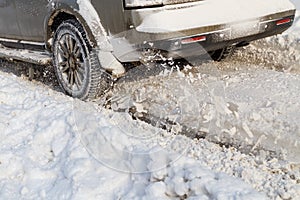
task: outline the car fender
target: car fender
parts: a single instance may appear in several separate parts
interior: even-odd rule
[[[100,18],[96,11],[89,0],[49,0],[48,9],[48,14],[45,21],[45,30],[47,31],[46,38],[46,43],[51,46],[51,39],[53,35],[53,31],[51,28],[52,24],[55,22],[55,18],[61,13],[65,13],[74,17],[81,23],[87,34],[87,38],[89,41],[92,47],[96,47],[103,51],[113,51],[113,48],[107,38],[107,33],[103,26],[102,26]]]

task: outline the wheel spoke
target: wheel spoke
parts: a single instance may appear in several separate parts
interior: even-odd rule
[[[68,40],[69,35],[65,35],[64,38],[64,43],[68,52],[70,52],[70,48]]]
[[[58,48],[59,52],[59,53],[63,58],[68,59],[68,57],[69,57],[67,52],[66,52],[62,49],[61,44],[60,44]]]
[[[71,37],[69,36],[71,35],[66,35],[64,40],[64,44],[65,43],[68,50],[68,52],[72,53],[73,49],[73,41]]]
[[[61,71],[63,72],[61,73],[66,73],[69,69],[70,68],[68,64],[64,67],[63,67]]]
[[[72,44],[73,44],[72,48],[73,46],[72,51],[73,55],[75,55],[75,53],[77,50],[79,48],[76,40],[72,38]]]
[[[74,56],[77,58],[79,58],[81,51],[80,53],[80,48],[77,44],[74,49]]]
[[[75,81],[75,83],[78,89],[80,89],[81,84],[82,86],[82,81],[80,77],[78,76],[80,76],[77,71],[74,71]]]
[[[73,54],[75,43],[74,45],[74,41],[73,38],[69,36],[68,39],[70,49],[70,53],[71,51]]]
[[[59,42],[59,43],[59,47],[61,48],[59,48],[62,52],[64,55],[68,55],[68,51],[69,52],[64,41],[63,43]],[[67,56],[66,58],[68,58]]]
[[[68,75],[67,78],[68,83],[70,84],[71,74],[71,70],[69,70],[67,74]]]
[[[82,69],[77,68],[76,72],[77,72],[78,77],[82,80],[84,79],[84,72],[86,72]]]
[[[70,79],[69,80],[70,86],[73,86],[74,84],[74,74],[73,70],[70,70]]]
[[[65,66],[68,65],[68,61],[62,61],[58,64],[61,66]]]
[[[84,75],[85,71],[84,63],[78,62],[77,65],[77,69],[80,74]]]

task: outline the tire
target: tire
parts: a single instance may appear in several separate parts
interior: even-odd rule
[[[235,50],[236,47],[234,46],[230,46],[220,49],[210,52],[209,53],[211,57],[214,61],[221,61],[231,57],[234,54]]]
[[[86,37],[86,33],[80,24],[76,20],[67,20],[60,24],[55,33],[53,41],[53,63],[58,81],[61,87],[66,94],[82,100],[93,99],[105,93],[112,85],[112,77],[102,69],[96,53],[91,47]]]

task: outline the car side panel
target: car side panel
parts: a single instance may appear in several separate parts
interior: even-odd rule
[[[17,16],[21,34],[19,37],[20,39],[25,40],[39,42],[43,42],[45,33],[44,26],[44,20],[47,14],[47,10],[48,0],[14,0],[16,6]]]
[[[124,31],[125,31],[128,26],[125,20],[125,13],[122,0],[91,0],[92,4],[95,8],[99,15],[102,24],[109,34],[112,35],[118,34]]]
[[[2,38],[17,39],[20,34],[20,30],[17,22],[15,2],[14,0],[0,0],[0,37]]]

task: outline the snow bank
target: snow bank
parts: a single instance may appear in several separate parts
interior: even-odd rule
[[[239,179],[209,169],[198,161],[183,155],[184,149],[191,141],[184,137],[180,137],[172,141],[172,145],[165,145],[169,134],[161,130],[158,135],[158,130],[146,124],[129,120],[120,121],[120,115],[104,109],[95,110],[95,105],[78,101],[65,96],[37,83],[29,83],[19,78],[0,72],[0,125],[1,129],[0,138],[0,199],[143,199],[148,199],[180,197],[195,199],[234,199],[264,199],[264,196],[255,191],[247,184]],[[114,166],[111,160],[116,159],[119,163],[127,165]],[[124,133],[133,135],[125,135],[120,126],[133,131]],[[143,133],[152,138],[148,140],[141,140]],[[143,154],[142,158],[134,156]],[[150,152],[160,152],[154,155]],[[178,152],[171,150],[177,148]],[[125,173],[124,169],[130,170]],[[141,169],[147,170],[142,172]]]

